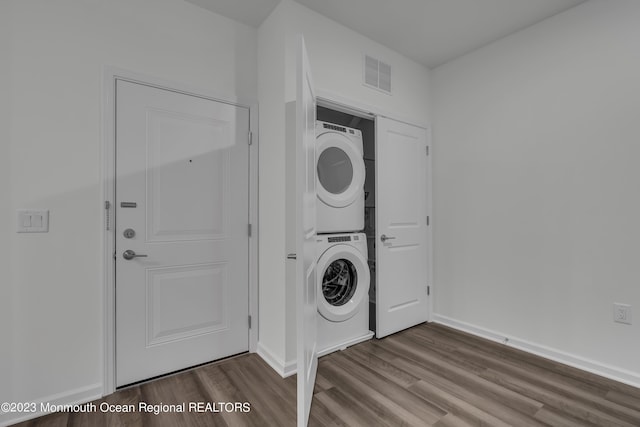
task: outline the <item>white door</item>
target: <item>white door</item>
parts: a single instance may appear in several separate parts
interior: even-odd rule
[[[116,86],[116,380],[118,387],[248,350],[248,149],[249,109],[118,79]]]
[[[297,317],[297,416],[299,427],[305,427],[308,422],[314,387],[318,361],[317,330],[317,312],[316,273],[317,264],[316,201],[317,196],[315,171],[316,159],[315,127],[316,111],[314,88],[303,37],[299,36],[297,66],[296,131],[296,243],[297,259],[296,263]]]
[[[380,338],[428,320],[428,302],[427,295],[429,255],[428,250],[428,214],[427,210],[428,184],[427,134],[425,129],[399,122],[380,116],[376,122],[377,129],[376,180],[377,185],[376,204],[377,222],[376,226],[377,272],[376,312],[377,320],[376,336]]]

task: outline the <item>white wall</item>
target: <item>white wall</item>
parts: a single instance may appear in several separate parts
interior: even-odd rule
[[[286,298],[284,285],[285,281],[285,195],[285,132],[283,124],[285,115],[284,102],[284,16],[281,8],[276,8],[258,29],[258,78],[260,111],[259,190],[260,217],[259,222],[259,288],[259,352],[264,358],[275,357],[274,364],[282,366],[284,363],[285,343],[284,339],[285,321],[284,302]]]
[[[11,397],[12,381],[11,370],[13,358],[12,309],[12,288],[7,281],[11,274],[10,249],[8,244],[2,244],[10,239],[11,214],[9,204],[0,202],[0,273],[5,276],[0,278],[0,344],[0,385],[0,402],[8,401]],[[0,2],[0,140],[0,195],[4,197],[9,196],[11,171],[9,138],[10,134],[10,109],[11,95],[10,64],[11,46],[10,39],[11,33],[10,2]]]
[[[315,84],[319,92],[335,94],[341,98],[421,124],[429,124],[428,73],[426,68],[375,42],[290,0],[283,0],[259,30],[260,50],[259,73],[260,79],[261,149],[261,202],[261,246],[267,244],[264,239],[270,236],[277,245],[269,244],[273,254],[261,253],[261,304],[264,291],[278,298],[268,297],[274,305],[267,310],[280,313],[277,325],[270,317],[266,322],[265,307],[261,305],[261,343],[276,353],[274,358],[284,362],[286,366],[292,366],[296,357],[296,319],[294,282],[289,280],[285,290],[286,266],[293,269],[295,263],[285,261],[286,253],[295,251],[295,247],[287,247],[284,238],[286,232],[291,233],[292,229],[285,226],[295,224],[292,212],[285,212],[285,161],[284,150],[285,128],[285,102],[295,101],[295,80],[296,34],[304,34]],[[394,68],[393,96],[387,95],[362,85],[362,60],[365,53],[386,61]],[[281,221],[269,223],[273,228],[266,232],[263,222],[266,200],[271,206],[267,207],[270,217]],[[265,124],[265,113],[274,119],[273,123]],[[266,188],[263,178],[268,179],[273,188]],[[270,48],[269,52],[262,50],[267,44]],[[269,256],[269,266],[265,262],[265,256]],[[268,336],[273,343],[262,340]],[[275,150],[268,154],[262,152],[268,150]]]
[[[0,120],[6,120],[5,103],[10,99],[11,123],[8,144],[4,121],[0,127],[0,219],[3,227],[0,231],[1,294],[0,308],[2,343],[0,357],[0,396],[2,401],[32,401],[58,395],[63,399],[71,394],[84,395],[101,392],[103,377],[103,287],[102,264],[101,135],[102,73],[104,65],[114,66],[221,95],[257,98],[257,42],[255,30],[179,0],[112,0],[107,2],[92,0],[16,0],[1,2],[0,17],[13,25],[0,22],[0,73],[6,74],[6,65],[10,66],[10,86],[0,77]],[[16,234],[13,228],[13,212],[20,208],[50,208],[50,232],[46,234]],[[13,372],[13,383],[4,381],[4,368]],[[5,352],[7,342],[12,343],[13,358]],[[4,262],[9,253],[11,269],[9,274]],[[5,323],[6,316],[11,316],[14,322]]]
[[[434,114],[435,312],[450,319],[509,336],[587,361],[629,382],[640,384],[640,227],[639,166],[640,150],[639,103],[640,95],[638,41],[640,37],[640,2],[593,0],[433,70],[432,82]],[[612,319],[612,303],[630,303],[636,311],[634,326],[615,324]]]
[[[281,7],[285,10],[287,23],[286,32],[287,41],[286,52],[285,98],[286,102],[295,100],[296,34],[303,34],[308,52],[315,85],[319,92],[324,93],[328,92],[341,98],[345,98],[366,105],[399,118],[421,125],[429,125],[429,99],[428,71],[425,67],[374,41],[291,0],[283,0]],[[363,59],[365,54],[380,59],[392,66],[392,96],[363,85]]]

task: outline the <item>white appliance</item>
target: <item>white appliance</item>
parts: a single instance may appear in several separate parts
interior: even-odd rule
[[[362,134],[360,130],[350,128],[322,121],[316,121],[317,157],[316,169],[318,202],[317,207],[317,233],[333,233],[356,232],[364,229],[364,188],[366,172],[363,157],[363,147]]]
[[[317,335],[319,356],[344,348],[369,339],[374,335],[369,330],[369,301],[368,294],[370,283],[370,275],[367,260],[367,239],[364,233],[348,234],[318,235],[318,241],[317,287],[318,323]]]

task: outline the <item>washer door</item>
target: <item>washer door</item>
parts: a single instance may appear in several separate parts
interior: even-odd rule
[[[318,276],[317,280],[318,286],[318,310],[321,315],[328,320],[337,322],[344,321],[354,316],[358,311],[362,302],[367,298],[369,289],[370,277],[367,261],[357,249],[350,245],[340,244],[331,247],[321,255],[318,261]]]
[[[316,173],[318,185],[317,190],[318,197],[327,205],[338,208],[346,207],[355,201],[363,190],[365,179],[365,167],[363,158],[356,148],[353,142],[343,135],[333,132],[325,132],[317,138],[317,160]]]

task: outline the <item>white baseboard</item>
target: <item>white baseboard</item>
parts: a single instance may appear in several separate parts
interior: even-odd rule
[[[296,361],[285,362],[281,359],[273,354],[274,353],[260,342],[258,342],[257,349],[257,354],[273,369],[282,377],[285,378],[290,376],[296,373]]]
[[[434,313],[433,318],[433,322],[437,323],[493,341],[551,360],[629,385],[640,388],[640,374],[605,364],[538,344],[527,341],[519,338],[506,335],[502,333],[440,315]]]
[[[269,349],[259,342],[257,348],[257,354],[273,369],[281,376],[285,378],[295,374],[297,369],[297,360],[293,360],[285,362],[273,354]],[[372,338],[374,334],[369,331],[368,333],[362,336],[344,341],[331,346],[318,352],[318,356],[321,357],[338,350],[343,350],[354,345],[368,340]]]
[[[76,405],[86,403],[99,398],[103,396],[103,384],[94,384],[88,386],[38,399],[27,401],[30,403],[35,403],[36,408],[36,412],[24,413],[25,412],[15,413],[0,413],[0,427],[4,427],[48,414],[49,413],[41,411],[41,404],[62,405]],[[23,403],[28,403],[22,400],[20,401]]]

